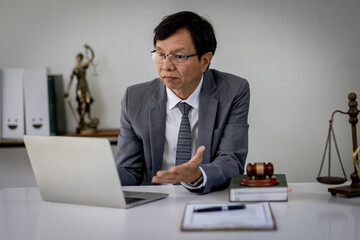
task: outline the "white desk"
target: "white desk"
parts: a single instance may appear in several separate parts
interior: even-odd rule
[[[235,239],[261,239],[266,240],[295,239],[354,240],[360,238],[360,197],[348,199],[340,196],[333,197],[326,191],[329,186],[316,183],[295,183],[288,186],[294,190],[289,195],[289,202],[270,203],[277,223],[277,230],[273,231],[191,232],[181,232],[180,227],[185,203],[222,203],[228,201],[229,190],[202,195],[190,193],[181,186],[166,185],[162,186],[151,186],[123,187],[127,190],[139,190],[165,192],[169,194],[169,198],[128,209],[116,209],[46,202],[42,201],[37,188],[10,188],[0,190],[0,240],[24,239],[29,240],[35,239],[54,240],[59,239],[64,240],[101,239],[105,240],[158,239],[202,239],[207,240],[214,239],[218,240]]]

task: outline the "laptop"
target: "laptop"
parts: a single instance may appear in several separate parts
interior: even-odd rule
[[[109,139],[103,138],[77,137],[57,136],[36,136],[24,135],[24,142],[41,196],[44,201],[89,205],[118,208],[127,208],[157,200],[167,197],[168,193],[139,192],[127,191],[123,191],[118,174]]]

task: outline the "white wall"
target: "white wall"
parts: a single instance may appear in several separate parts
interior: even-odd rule
[[[212,64],[213,68],[233,73],[248,79],[251,85],[250,128],[248,162],[272,161],[275,166],[275,172],[287,173],[289,181],[312,181],[316,178],[324,149],[330,115],[336,109],[347,111],[347,93],[354,91],[360,96],[360,2],[356,0],[236,0],[232,1],[186,0],[127,1],[111,0],[2,0],[0,4],[0,68],[11,67],[27,67],[48,66],[53,74],[63,74],[67,84],[75,61],[76,53],[84,51],[83,44],[88,43],[95,51],[95,61],[98,65],[96,77],[92,68],[88,73],[88,79],[95,102],[92,107],[93,116],[100,117],[100,128],[119,128],[120,102],[127,86],[156,78],[155,66],[148,53],[152,50],[152,31],[163,16],[182,10],[193,10],[206,17],[213,23],[218,38],[218,48]],[[347,115],[335,117],[335,129],[347,176],[353,169],[351,162],[351,133]],[[73,131],[76,125],[67,108],[68,131]],[[333,163],[338,162],[334,154]]]

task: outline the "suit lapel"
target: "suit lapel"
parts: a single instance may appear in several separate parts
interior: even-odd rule
[[[218,100],[211,95],[211,94],[217,87],[212,74],[210,70],[205,72],[204,80],[202,88],[200,92],[199,113],[199,118],[198,122],[199,126],[198,133],[198,146],[204,145],[206,148],[203,158],[203,163],[209,163],[210,161],[212,142],[214,127],[218,105]]]
[[[155,107],[148,109],[149,133],[150,143],[152,163],[152,174],[155,175],[157,171],[161,169],[164,149],[165,128],[166,112],[166,93],[165,86],[159,81],[159,85],[157,89],[152,98],[155,103]]]
[[[211,94],[217,87],[210,70],[205,72],[203,85],[200,92],[199,109],[199,118],[198,122],[199,126],[198,133],[198,146],[205,145],[207,149],[204,153],[204,158],[203,163],[209,163],[210,161],[213,133],[218,105],[218,100],[211,95]],[[152,163],[152,174],[154,175],[161,169],[164,150],[166,115],[166,90],[164,85],[159,80],[159,86],[154,94],[152,98],[155,104],[154,107],[148,110],[149,132]]]

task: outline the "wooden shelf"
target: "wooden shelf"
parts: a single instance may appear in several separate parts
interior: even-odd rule
[[[121,130],[117,129],[101,129],[103,130],[98,130],[96,133],[86,134],[69,133],[67,136],[80,137],[97,137],[108,138],[110,142],[112,145],[116,145],[117,143],[118,136]],[[0,148],[5,147],[24,147],[24,143],[23,139],[1,139],[0,142]]]
[[[119,135],[120,131],[119,129],[104,129],[102,130],[98,130],[97,132],[93,133],[86,133],[82,134],[76,133],[72,133],[68,134],[69,136],[86,137],[117,137]]]
[[[23,147],[24,145],[24,143],[22,139],[1,139],[0,142],[0,148],[3,147]]]

